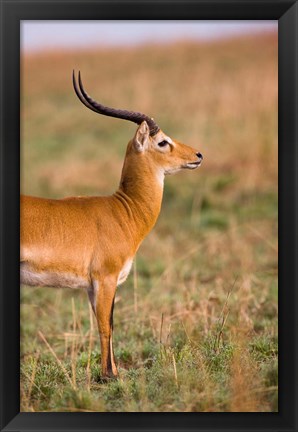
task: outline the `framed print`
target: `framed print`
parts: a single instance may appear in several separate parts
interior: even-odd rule
[[[297,334],[296,257],[297,73],[297,3],[293,1],[181,2],[141,2],[2,1],[1,119],[1,431],[28,430],[297,430]]]

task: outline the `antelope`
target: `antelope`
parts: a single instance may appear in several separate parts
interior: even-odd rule
[[[100,339],[102,379],[116,378],[118,374],[114,356],[112,339],[113,327],[113,313],[116,288],[125,281],[130,271],[134,257],[141,243],[156,223],[161,207],[165,175],[175,173],[183,169],[195,169],[201,164],[203,156],[196,150],[171,138],[162,131],[153,119],[142,113],[106,107],[92,99],[83,87],[80,71],[77,78],[73,70],[73,84],[74,90],[80,101],[88,108],[98,114],[131,121],[138,125],[135,135],[128,143],[118,190],[111,196],[68,197],[63,199],[48,199],[30,196],[21,196],[20,278],[21,283],[31,286],[82,288],[86,290],[97,322]]]

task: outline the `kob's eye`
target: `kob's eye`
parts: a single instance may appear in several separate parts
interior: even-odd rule
[[[164,141],[162,141],[159,143],[158,144],[159,147],[164,147],[169,144],[165,139]]]

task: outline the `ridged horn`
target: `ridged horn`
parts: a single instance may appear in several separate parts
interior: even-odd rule
[[[160,129],[153,119],[142,113],[119,109],[115,109],[110,107],[107,107],[97,102],[91,98],[85,90],[82,83],[80,71],[79,70],[78,77],[78,85],[76,81],[75,73],[73,70],[73,84],[75,92],[78,97],[83,104],[88,108],[96,113],[108,116],[131,121],[135,123],[140,124],[144,121],[146,121],[149,127],[151,137],[154,136]]]

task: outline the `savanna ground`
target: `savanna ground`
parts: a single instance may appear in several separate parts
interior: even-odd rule
[[[101,382],[99,338],[85,292],[77,290],[21,287],[21,411],[278,411],[277,374],[278,337],[277,322],[278,290],[277,275],[277,34],[271,34],[203,44],[187,42],[164,46],[33,54],[22,58],[22,151],[21,188],[24,193],[46,197],[63,197],[68,195],[109,194],[117,188],[126,146],[136,129],[132,123],[99,116],[84,108],[72,90],[71,77],[72,69],[81,70],[87,91],[107,105],[142,111],[154,117],[167,134],[197,148],[205,155],[201,168],[193,172],[184,172],[166,178],[162,211],[156,226],[139,249],[131,274],[118,291],[114,315],[114,346],[120,372],[119,380],[107,383]]]

